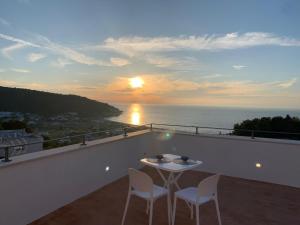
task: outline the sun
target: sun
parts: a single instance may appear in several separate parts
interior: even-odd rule
[[[129,83],[130,87],[134,89],[138,88],[142,88],[144,84],[144,80],[142,78],[138,77],[134,77],[129,79]]]

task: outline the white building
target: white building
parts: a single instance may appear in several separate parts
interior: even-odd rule
[[[10,156],[20,155],[22,154],[35,152],[43,150],[43,137],[38,135],[31,134],[26,132],[25,129],[21,129],[17,130],[0,130],[0,157],[4,157],[4,149],[5,147],[9,147],[10,152]]]

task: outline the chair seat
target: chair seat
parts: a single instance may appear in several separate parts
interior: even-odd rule
[[[203,196],[199,198],[198,202],[197,203],[198,188],[194,187],[189,187],[175,192],[175,194],[177,197],[178,198],[185,200],[193,204],[197,204],[199,205],[207,202],[213,199],[212,198],[211,196]]]
[[[153,185],[153,198],[156,199],[165,195],[167,195],[168,191],[167,189],[156,185]],[[132,193],[133,194],[139,197],[143,198],[147,200],[151,198],[150,193],[148,192],[144,192],[133,190]]]

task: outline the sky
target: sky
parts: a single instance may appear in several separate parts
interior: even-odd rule
[[[111,103],[137,103],[195,105],[241,107],[300,108],[300,1],[296,0],[187,0],[113,0],[101,1],[91,0],[87,1],[81,0],[0,0],[0,86],[19,87],[68,94],[76,94],[100,101]],[[131,81],[137,76],[143,84],[132,88]]]

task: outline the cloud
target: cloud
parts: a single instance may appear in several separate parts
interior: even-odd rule
[[[233,65],[233,67],[232,65],[233,69],[237,70],[241,70],[247,67],[246,65]]]
[[[11,41],[17,43],[12,46],[2,49],[2,53],[6,56],[11,56],[8,54],[12,51],[25,47],[33,47],[46,50],[54,54],[62,56],[67,59],[74,62],[87,65],[106,66],[120,66],[121,61],[120,60],[116,63],[114,64],[110,62],[99,60],[84,54],[71,48],[67,47],[64,46],[51,41],[48,38],[41,35],[35,35],[36,43],[30,42],[0,33],[0,39],[5,39],[3,40]],[[124,60],[123,63],[124,65]]]
[[[168,51],[191,50],[199,51],[204,50],[210,51],[234,49],[238,49],[259,46],[300,46],[300,40],[286,37],[278,36],[270,33],[260,32],[249,32],[241,34],[235,33],[230,33],[223,35],[186,36],[172,37],[141,37],[137,36],[133,37],[123,37],[115,39],[111,37],[105,40],[103,44],[88,47],[88,49],[101,50],[110,50],[131,56],[141,53],[150,52],[164,52]]]
[[[111,59],[110,57],[110,62],[114,65],[122,67],[123,66],[131,64],[127,59],[120,58],[116,58],[112,57]]]
[[[5,69],[0,69],[0,73],[2,73],[6,71]]]
[[[192,57],[173,57],[165,56],[154,54],[147,54],[139,58],[145,61],[149,64],[153,65],[159,68],[167,68],[170,70],[174,70],[183,72],[186,71],[198,70],[200,69],[202,65],[196,58]]]
[[[25,48],[26,46],[25,44],[21,43],[17,43],[15,44],[14,44],[8,47],[4,48],[1,50],[3,55],[7,58],[9,59],[13,59],[12,58],[11,54],[15,51],[19,49]]]
[[[2,34],[0,32],[0,39],[2,39],[16,43],[12,45],[2,49],[2,54],[6,57],[11,59],[11,53],[17,50],[27,47],[35,47],[39,48],[40,46],[33,43],[22,40],[8,35]]]
[[[69,60],[65,58],[58,58],[57,60],[51,63],[51,65],[58,68],[62,68],[66,66],[67,65],[69,65],[73,63]]]
[[[287,88],[291,87],[297,82],[297,78],[295,78],[285,81],[275,82],[272,84],[276,85],[281,88]]]
[[[40,60],[46,57],[46,55],[41,53],[30,53],[27,57],[28,61],[31,62],[35,62]]]
[[[111,64],[94,58],[86,55],[75,50],[64,46],[53,42],[51,41],[47,38],[43,36],[37,34],[37,38],[42,48],[43,48],[52,52],[52,53],[60,55],[65,57],[65,58],[78,63],[88,65],[108,66],[111,66]]]
[[[193,81],[182,79],[177,79],[170,75],[148,74],[139,76],[144,80],[144,84],[143,88],[135,89],[130,88],[129,81],[130,76],[121,76],[116,78],[109,83],[101,87],[101,94],[95,96],[98,98],[116,102],[126,102],[130,103],[134,102],[145,103],[189,104],[220,105],[229,106],[227,105],[238,106],[257,106],[275,106],[279,103],[274,99],[280,99],[280,104],[284,105],[299,104],[299,98],[297,94],[287,91],[288,85],[294,82],[293,80],[288,80],[272,82],[267,82],[245,81],[235,80],[219,82],[217,81]]]
[[[0,24],[1,24],[5,26],[10,26],[10,23],[6,20],[0,17]]]
[[[11,68],[10,70],[14,72],[21,73],[30,73],[30,70],[17,68]]]
[[[176,66],[182,64],[182,62],[173,58],[168,57],[164,57],[153,55],[148,55],[144,57],[145,61],[150,64],[154,65],[158,67],[163,68],[174,66]]]
[[[294,77],[294,79],[282,81],[270,82],[266,82],[244,81],[236,81],[214,82],[206,82],[202,84],[202,88],[206,90],[208,94],[212,95],[233,96],[239,97],[244,96],[265,96],[276,93],[281,93],[283,90],[288,88],[295,84],[296,80]]]
[[[25,46],[38,47],[42,47],[38,45],[27,41],[25,41],[21,39],[16,38],[11,36],[0,33],[0,39],[4,39],[5,40],[14,42],[24,44]]]
[[[0,86],[19,87],[60,93],[69,94],[76,94],[98,100],[102,101],[117,102],[161,103],[176,104],[193,104],[216,105],[222,105],[226,106],[230,105],[241,106],[274,106],[279,105],[289,107],[299,105],[299,95],[286,91],[287,86],[292,87],[295,78],[288,80],[269,82],[242,81],[236,80],[220,82],[203,81],[197,82],[181,79],[176,79],[170,75],[146,74],[141,76],[145,82],[143,88],[137,89],[131,89],[129,85],[129,76],[119,76],[107,84],[99,84],[81,85],[75,82],[69,83],[58,83],[49,84],[33,82],[20,82],[9,80],[0,80]],[[288,86],[283,84],[293,83]]]
[[[129,93],[134,94],[147,95],[151,94],[160,95],[172,92],[183,91],[194,91],[199,89],[203,87],[203,83],[197,82],[182,79],[178,79],[170,78],[173,76],[165,75],[152,75],[154,74],[146,75],[140,75],[144,82],[143,88],[137,89],[132,89],[130,86],[130,77],[125,76],[121,76],[116,78],[110,83],[106,86],[105,90],[109,93],[117,93],[122,94]]]
[[[182,79],[176,79],[168,75],[155,75],[141,75],[140,77],[144,80],[144,84],[143,88],[135,89],[130,88],[129,81],[130,77],[122,76],[116,78],[104,88],[104,91],[108,93],[133,95],[132,96],[138,95],[141,96],[149,95],[164,96],[170,94],[181,95],[177,92],[192,92],[192,98],[203,94],[211,96],[250,96],[267,95],[277,93],[279,93],[295,84],[296,80],[295,78],[290,80],[270,82],[241,81],[237,80],[217,82],[207,81],[199,81],[199,82]]]
[[[209,75],[202,76],[199,78],[205,79],[209,79],[216,78],[225,77],[225,75],[221,74],[213,74]]]

